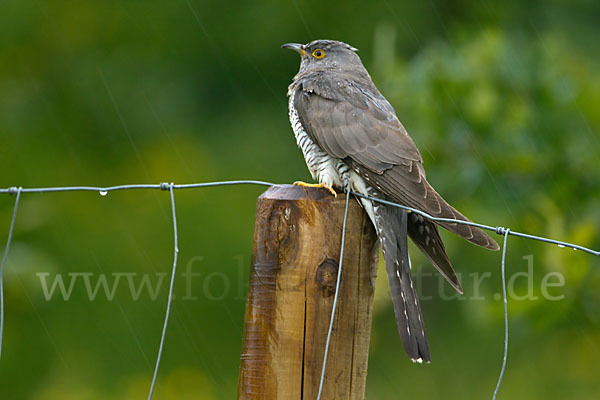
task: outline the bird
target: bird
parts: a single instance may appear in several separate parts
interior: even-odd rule
[[[298,147],[302,150],[305,161],[313,179],[320,183],[294,182],[298,185],[325,188],[335,195],[334,187],[373,198],[394,202],[423,212],[431,216],[466,221],[471,221],[445,201],[427,181],[422,157],[414,142],[398,118],[394,109],[376,87],[357,53],[357,49],[343,42],[334,40],[314,40],[307,44],[288,43],[281,46],[298,52],[301,58],[300,67],[287,90],[289,117]],[[435,221],[413,212],[360,197],[360,201],[376,231],[384,260],[398,331],[405,350],[411,360],[419,363],[432,361],[419,300],[412,277],[407,235],[454,289],[462,294],[462,287],[448,257],[438,229],[440,226],[474,244],[490,250],[499,250],[498,244],[482,230],[476,227],[447,221]]]

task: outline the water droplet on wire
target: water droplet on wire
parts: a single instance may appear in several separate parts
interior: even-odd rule
[[[108,191],[99,191],[99,194],[102,196],[106,196],[108,193]]]
[[[558,247],[561,248],[565,248],[565,245],[559,244],[558,243]]]

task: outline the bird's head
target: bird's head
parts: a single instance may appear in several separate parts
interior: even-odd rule
[[[360,59],[356,53],[357,49],[343,42],[331,40],[315,40],[307,44],[289,43],[282,45],[282,48],[287,48],[297,51],[301,56],[300,72],[311,70],[325,70],[348,71],[361,71],[365,69]]]

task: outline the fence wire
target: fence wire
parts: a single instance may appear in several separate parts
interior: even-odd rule
[[[165,318],[160,341],[156,364],[148,397],[151,400],[156,383],[168,324],[177,265],[178,247],[178,234],[174,194],[174,190],[236,185],[249,185],[272,186],[276,184],[258,180],[233,180],[187,184],[162,183],[158,184],[135,184],[104,187],[90,186],[52,187],[31,188],[13,187],[0,189],[0,193],[16,195],[6,246],[0,267],[0,360],[2,355],[4,320],[3,276],[13,235],[14,227],[21,194],[26,193],[39,193],[85,191],[97,192],[104,197],[110,191],[143,189],[152,189],[170,192],[174,238],[174,257],[170,285],[165,314]],[[508,312],[505,273],[505,259],[507,247],[507,239],[509,235],[554,244],[562,248],[570,248],[583,251],[596,256],[600,256],[600,252],[583,246],[567,242],[515,231],[500,226],[496,227],[478,223],[448,218],[434,217],[420,210],[389,201],[371,197],[358,193],[349,191],[349,194],[416,213],[428,219],[439,222],[447,222],[468,225],[495,232],[500,235],[504,236],[501,265],[504,308],[504,348],[502,365],[498,381],[493,394],[493,400],[497,396],[506,367],[508,348]],[[341,245],[338,275],[336,285],[336,289],[322,367],[318,398],[319,399],[322,391],[329,347],[337,302],[341,274],[349,196],[347,196]]]
[[[493,394],[493,400],[495,400],[497,396],[504,374],[506,367],[507,358],[508,354],[508,337],[509,333],[508,326],[508,318],[506,286],[506,278],[505,261],[506,257],[507,241],[510,229],[506,229],[504,234],[504,238],[502,252],[501,268],[502,280],[503,297],[504,317],[504,349],[503,360],[501,369],[497,384]]]
[[[174,185],[172,182],[169,186],[170,198],[171,200],[172,216],[174,235],[174,256],[171,279],[170,284],[164,323],[159,348],[156,364],[148,398],[150,400],[153,394],[163,350],[164,340],[168,323],[172,299],[173,290],[176,273],[177,261],[179,249],[178,248],[178,234],[176,214],[174,194]]]
[[[321,399],[328,354],[335,316],[337,303],[339,295],[339,291],[342,273],[343,260],[345,244],[345,238],[350,196],[348,192],[346,195],[344,217],[343,219],[342,232],[340,254],[338,265],[335,294],[331,314],[324,353],[323,361],[317,400]]]

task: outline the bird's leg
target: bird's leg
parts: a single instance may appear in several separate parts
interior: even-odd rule
[[[332,186],[329,186],[323,183],[314,184],[312,183],[308,183],[301,181],[297,181],[293,183],[293,184],[297,186],[306,187],[311,187],[322,188],[326,189],[335,197],[337,197],[337,193],[333,188]]]

